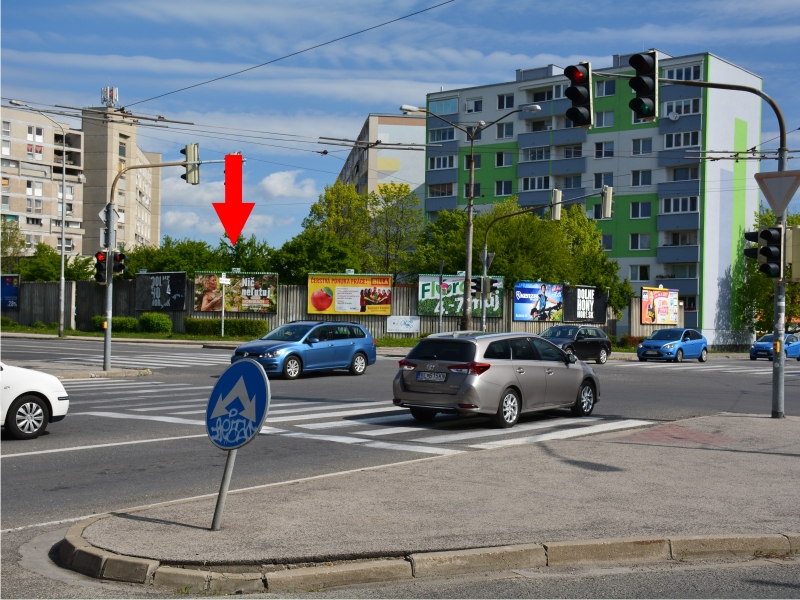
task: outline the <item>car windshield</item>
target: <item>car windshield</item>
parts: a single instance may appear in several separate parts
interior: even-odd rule
[[[312,325],[294,325],[290,324],[281,326],[273,330],[261,338],[263,340],[271,340],[291,342],[298,342],[307,334],[312,327]]]
[[[651,335],[649,339],[654,340],[673,341],[680,340],[684,331],[676,329],[663,329],[655,332]]]
[[[476,347],[474,343],[466,341],[443,341],[423,340],[416,345],[411,351],[407,357],[411,359],[453,361],[467,363],[473,360],[475,355]]]
[[[758,342],[771,343],[772,343],[774,338],[772,334],[767,334],[762,336],[762,337],[758,339]]]
[[[540,336],[546,338],[573,338],[577,332],[578,328],[576,327],[559,326],[557,327],[551,327],[544,331]]]

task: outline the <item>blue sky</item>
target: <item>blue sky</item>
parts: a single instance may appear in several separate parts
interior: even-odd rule
[[[595,68],[611,65],[611,55],[656,47],[674,56],[709,51],[764,77],[764,89],[782,105],[789,130],[800,127],[800,78],[796,77],[800,52],[800,0],[771,0],[754,5],[751,0],[637,1],[509,2],[457,0],[447,5],[400,22],[235,77],[131,107],[131,111],[198,123],[311,136],[356,137],[368,112],[396,112],[399,104],[423,104],[426,92],[512,80],[516,69],[591,60]],[[101,86],[118,86],[123,105],[257,64],[432,5],[438,1],[296,0],[292,2],[234,1],[166,2],[162,0],[39,2],[4,1],[2,18],[2,96],[40,103],[97,106]],[[140,129],[140,146],[176,160],[184,144],[198,141],[203,159],[221,158],[225,152],[242,151],[248,159],[245,169],[245,199],[257,204],[246,230],[277,245],[299,232],[310,205],[340,171],[346,150],[322,156],[313,152],[321,146],[265,139],[257,142],[290,148],[213,139],[182,131]],[[210,202],[223,200],[222,167],[205,165],[200,186],[188,186],[179,178],[180,168],[163,171],[162,234],[206,239],[214,244],[222,231]],[[762,140],[777,136],[777,122],[768,107],[764,107]],[[800,148],[800,134],[791,134],[789,147]],[[800,211],[800,199],[794,199],[792,210]],[[767,160],[761,170],[775,170]]]

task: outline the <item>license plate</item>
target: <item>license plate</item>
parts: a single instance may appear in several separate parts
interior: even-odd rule
[[[659,353],[656,351],[645,351],[644,354],[649,355],[656,355]]]
[[[766,351],[759,351],[755,353],[759,355],[768,355],[768,352]]]
[[[446,378],[446,373],[432,372],[418,372],[416,377],[418,381],[443,382]]]

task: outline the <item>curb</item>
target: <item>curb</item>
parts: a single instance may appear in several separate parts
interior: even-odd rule
[[[154,373],[148,368],[143,369],[120,369],[105,371],[73,371],[61,373],[53,373],[53,375],[60,379],[96,378],[129,377],[135,377],[148,376]]]
[[[58,552],[62,566],[94,578],[112,581],[164,586],[189,593],[308,592],[332,587],[430,577],[444,577],[468,573],[589,564],[637,564],[673,560],[721,558],[757,558],[800,553],[800,533],[768,534],[745,534],[620,538],[559,542],[550,542],[432,552],[408,553],[402,558],[383,558],[326,562],[314,566],[272,565],[252,565],[253,572],[241,572],[248,565],[230,565],[236,572],[219,572],[177,565],[163,565],[156,560],[120,555],[93,546],[81,535],[87,527],[111,513],[92,517],[72,525],[67,531]]]

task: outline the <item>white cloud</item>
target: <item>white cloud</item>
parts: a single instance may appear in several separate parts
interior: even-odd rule
[[[317,195],[315,183],[313,179],[307,178],[298,182],[297,177],[303,171],[298,170],[294,171],[282,171],[273,173],[264,178],[260,183],[259,186],[267,198],[277,198],[281,197],[292,198],[311,198]]]

